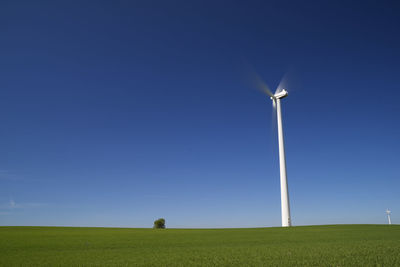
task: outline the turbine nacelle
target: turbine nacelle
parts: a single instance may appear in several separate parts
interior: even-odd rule
[[[288,92],[284,89],[278,93],[277,93],[273,96],[277,99],[283,98],[287,96],[288,94]]]
[[[270,96],[270,98],[271,100],[280,99],[285,97],[288,96],[288,92],[284,89],[283,90],[277,93],[276,93],[272,96]]]

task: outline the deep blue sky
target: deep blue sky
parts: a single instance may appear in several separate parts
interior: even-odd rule
[[[75,2],[1,1],[0,9],[0,225],[54,225],[151,227],[155,218],[164,217],[169,227],[244,227],[280,225],[280,196],[276,128],[271,121],[271,101],[245,83],[244,61],[249,62],[272,87],[276,87],[284,74],[289,71],[289,97],[282,102],[292,220],[295,225],[346,223],[387,223],[384,210],[390,207],[394,224],[400,222],[400,107],[399,103],[400,89],[400,7],[393,1],[243,1],[239,3],[212,1],[81,1]]]

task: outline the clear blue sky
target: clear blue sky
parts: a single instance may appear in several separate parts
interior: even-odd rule
[[[280,225],[280,196],[276,128],[271,126],[271,101],[244,82],[243,59],[250,62],[271,87],[277,86],[283,74],[290,70],[289,97],[283,100],[283,113],[291,210],[294,225],[348,223],[387,223],[385,209],[390,207],[394,224],[400,222],[400,64],[400,6],[394,1],[247,1],[240,3],[213,1],[45,1],[1,1],[0,10],[0,225],[51,225],[151,227],[155,218],[164,217],[168,227],[248,227]]]

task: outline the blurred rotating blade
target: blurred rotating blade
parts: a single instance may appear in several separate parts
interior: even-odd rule
[[[268,86],[263,80],[252,67],[250,64],[244,64],[246,65],[247,79],[252,87],[266,94],[271,97],[273,97],[273,93],[272,92]]]
[[[275,92],[275,94],[280,93],[283,89],[288,90],[289,84],[289,76],[292,76],[288,74],[290,73],[288,72],[286,72],[283,76]]]
[[[264,93],[271,97],[273,97],[274,96],[272,92],[268,86],[261,78],[258,74],[254,73],[253,76],[252,82],[254,87]]]
[[[287,91],[293,91],[293,88],[297,88],[301,85],[298,84],[299,82],[297,78],[295,77],[297,76],[293,68],[288,68],[290,69],[286,71],[285,75],[283,75],[281,80],[279,83],[278,88],[276,88],[275,94],[281,93],[284,88]]]
[[[272,101],[271,111],[271,115],[270,136],[270,151],[271,155],[274,160],[277,158],[276,151],[277,151],[276,142],[275,143],[277,136],[277,118],[276,101],[274,98]]]

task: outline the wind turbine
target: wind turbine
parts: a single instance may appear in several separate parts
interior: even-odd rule
[[[274,95],[269,88],[257,74],[253,72],[253,81],[255,86],[260,90],[269,96],[272,101],[273,107],[276,111],[277,117],[278,135],[279,151],[280,175],[281,199],[281,207],[282,227],[288,227],[292,225],[290,214],[290,208],[287,177],[286,166],[285,152],[284,145],[284,139],[282,121],[281,102],[280,100],[288,96],[288,92],[282,88],[282,81],[276,90]]]
[[[391,212],[388,208],[386,211],[388,218],[388,223],[390,226],[391,222],[391,217],[390,216]]]

